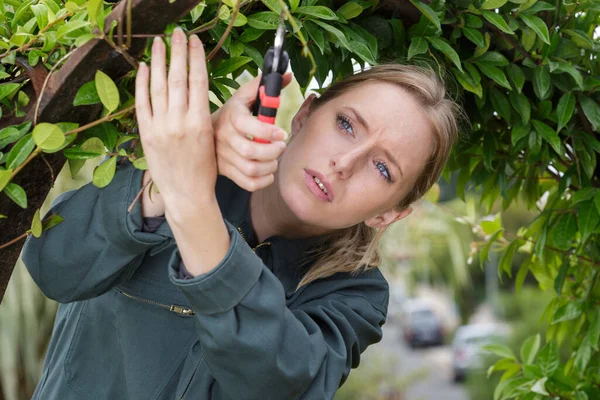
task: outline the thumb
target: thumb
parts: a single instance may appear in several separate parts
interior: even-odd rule
[[[260,73],[259,75],[240,87],[236,92],[234,96],[235,96],[245,105],[249,107],[253,104],[256,99],[260,83],[261,75]],[[282,75],[282,88],[284,88],[290,84],[293,78],[293,73],[289,72]]]
[[[253,104],[256,98],[258,91],[261,77],[261,73],[254,78],[250,81],[241,86],[235,93],[234,96],[241,101],[244,105],[249,106]]]

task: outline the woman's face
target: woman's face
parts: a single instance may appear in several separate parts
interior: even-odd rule
[[[309,97],[294,118],[292,126],[293,137],[281,159],[276,178],[281,196],[292,212],[305,223],[327,230],[345,228],[364,221],[370,226],[381,228],[388,224],[409,214],[411,209],[400,212],[393,207],[410,192],[431,151],[432,143],[431,127],[421,107],[411,94],[396,85],[378,82],[366,82],[326,103],[308,115],[308,107],[314,97]],[[327,195],[313,179],[314,175],[321,176],[320,180],[327,190]]]

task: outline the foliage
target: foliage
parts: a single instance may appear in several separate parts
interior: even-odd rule
[[[465,190],[476,189],[482,206],[489,211],[499,197],[505,210],[520,201],[538,213],[532,223],[510,232],[502,227],[500,216],[468,221],[482,238],[473,248],[483,261],[491,251],[501,251],[499,274],[512,277],[512,257],[521,252],[525,258],[514,278],[518,290],[530,271],[542,289],[556,291],[543,316],[550,325],[538,352],[529,340],[528,363],[515,362],[514,374],[498,385],[496,398],[538,399],[552,396],[573,399],[598,398],[599,379],[600,289],[598,278],[600,263],[600,169],[598,165],[600,114],[597,89],[600,85],[598,53],[600,47],[596,35],[600,5],[590,0],[547,3],[539,0],[411,1],[421,15],[417,24],[381,11],[386,2],[354,0],[338,8],[329,0],[290,0],[287,21],[289,32],[286,46],[295,75],[302,89],[309,84],[312,74],[321,88],[329,74],[334,81],[353,72],[354,66],[387,61],[428,62],[456,83],[453,93],[462,100],[472,128],[457,146],[445,171],[446,180],[454,170],[458,175],[457,194],[463,199]],[[95,170],[93,182],[102,187],[110,182],[117,161],[125,156],[144,169],[142,146],[121,147],[125,142],[137,139],[133,111],[133,72],[115,81],[99,71],[93,81],[81,87],[74,105],[103,103],[105,120],[80,133],[72,122],[54,124],[29,122],[0,129],[0,190],[22,207],[27,207],[27,193],[12,181],[21,168],[40,153],[64,152],[73,177],[87,160],[105,154],[110,159]],[[0,0],[0,80],[0,105],[5,116],[22,115],[31,101],[23,90],[28,81],[19,79],[20,68],[15,65],[15,56],[25,56],[31,65],[42,63],[47,69],[60,68],[61,62],[89,40],[107,40],[115,46],[111,26],[108,36],[92,29],[103,24],[113,5],[98,0],[61,2],[57,0]],[[214,110],[229,97],[241,72],[256,73],[271,39],[283,1],[269,0],[247,2],[206,0],[178,23],[188,32],[199,30],[208,50],[215,50],[209,65]],[[38,211],[29,231],[36,236],[60,220],[40,222]],[[555,356],[565,337],[569,337],[569,358],[562,360]],[[219,50],[217,44],[230,24],[232,28]],[[141,60],[149,62],[150,42]],[[166,28],[167,40],[175,25]],[[235,7],[241,7],[235,19]]]

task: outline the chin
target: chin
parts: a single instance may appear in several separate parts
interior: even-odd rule
[[[322,211],[317,208],[320,202],[312,197],[313,195],[306,189],[304,182],[301,178],[291,180],[289,176],[282,179],[280,174],[278,174],[278,184],[281,197],[289,209],[299,220],[308,225],[319,226],[323,225],[323,218]]]

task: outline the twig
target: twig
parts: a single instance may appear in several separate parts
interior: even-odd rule
[[[139,191],[129,207],[128,208],[128,212],[131,212],[136,203],[139,199],[143,192],[149,184],[153,182],[153,181],[151,178]]]
[[[34,126],[38,125],[37,124],[37,118],[39,110],[40,103],[49,80],[56,68],[65,60],[72,55],[77,48],[75,48],[66,54],[59,60],[55,64],[50,70],[46,77],[43,85],[37,100],[36,105],[34,116]]]
[[[221,47],[231,31],[231,30],[236,19],[238,14],[241,3],[238,1],[234,9],[233,15],[231,16],[231,20],[228,25],[224,33],[219,40],[216,46],[212,50],[206,58],[207,61],[210,61]]]
[[[43,153],[41,153],[41,156],[44,162],[45,162],[49,169],[51,174],[51,182],[55,183],[55,176],[53,170],[51,166],[47,160]]]
[[[26,237],[29,233],[27,232],[10,241],[2,245],[0,245],[0,249],[6,248],[7,247],[17,242]]]
[[[68,12],[47,25],[43,29],[38,32],[37,36],[30,41],[17,48],[12,50],[8,50],[3,54],[0,55],[0,59],[4,58],[13,52],[21,52],[30,47],[39,39],[41,35],[54,25],[59,22],[73,15],[72,13]]]

